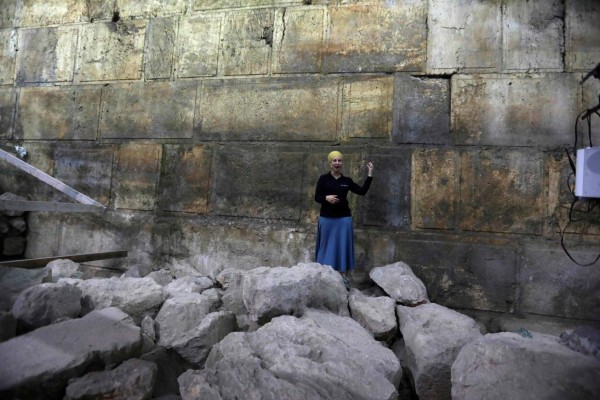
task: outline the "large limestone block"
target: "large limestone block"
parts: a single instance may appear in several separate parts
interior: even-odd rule
[[[121,145],[118,152],[118,165],[115,180],[115,208],[151,210],[155,207],[155,195],[158,184],[162,151],[161,145],[157,144],[141,144],[133,143]]]
[[[574,119],[580,112],[581,91],[576,76],[570,74],[546,73],[548,74],[520,75],[454,75],[451,81],[452,105],[452,129],[455,144],[507,146],[535,146],[541,143],[545,146],[564,146],[571,143]]]
[[[272,318],[280,315],[300,313],[307,308],[314,308],[326,310],[339,315],[349,315],[347,300],[347,294],[340,275],[330,267],[321,265],[317,263],[302,263],[290,268],[280,267],[259,267],[244,274],[242,284],[244,302],[249,313],[254,320],[263,323],[268,321]]]
[[[162,0],[158,1],[138,0],[119,0],[118,2],[121,18],[134,19],[142,17],[146,18],[159,17],[166,15],[181,14],[186,13],[188,5],[188,0]]]
[[[17,31],[12,29],[0,29],[0,85],[6,85],[13,84],[14,80],[15,64],[17,57]]]
[[[541,234],[545,215],[544,210],[545,193],[543,188],[545,172],[545,155],[541,152],[513,150],[500,151],[494,150],[481,150],[463,153],[461,162],[459,226],[461,230],[476,231],[536,234]]]
[[[350,311],[353,319],[360,323],[366,329],[374,335],[375,339],[384,341],[391,344],[399,334],[395,311],[396,304],[395,300],[385,296],[377,297],[368,297],[357,291],[353,291],[348,299]]]
[[[324,53],[323,68],[325,72],[419,71],[424,67],[426,60],[427,2],[422,0],[397,0],[388,2],[374,1],[369,4],[355,4],[329,7],[328,33]]]
[[[427,29],[427,70],[445,72],[463,70],[489,72],[497,72],[501,65],[502,22],[502,8],[500,2],[484,2],[477,0],[462,0],[458,3],[445,0],[430,0],[428,4]]]
[[[171,77],[176,43],[177,19],[173,18],[153,18],[148,22],[144,59],[144,70],[146,79],[166,79]]]
[[[600,269],[592,267],[577,265],[560,249],[532,245],[524,247],[518,281],[521,288],[521,311],[529,313],[597,321],[600,317]],[[587,253],[579,252],[572,252],[573,256],[582,263],[593,261],[597,255],[597,247],[595,251],[591,251]]]
[[[19,17],[19,22],[20,26],[42,26],[60,24],[65,24],[83,22],[87,20],[87,0],[49,0],[41,2],[36,0],[20,0]]]
[[[19,56],[17,64],[17,83],[33,83],[64,82],[73,80],[75,58],[77,42],[78,28],[67,26],[63,27],[25,29],[19,30]]]
[[[178,293],[196,293],[201,294],[202,292],[215,286],[213,280],[208,277],[204,276],[186,276],[174,280],[165,286],[165,290],[169,296],[174,296]]]
[[[398,262],[384,266],[372,268],[369,274],[370,278],[380,287],[393,299],[397,302],[401,304],[414,306],[420,304],[429,302],[426,288],[422,281],[414,274],[410,266],[403,262]]]
[[[289,7],[275,12],[275,24],[273,42],[273,73],[320,73],[322,63],[323,27],[324,8],[311,8],[304,6],[299,8]]]
[[[19,336],[0,344],[0,355],[3,361],[0,365],[0,395],[10,398],[21,396],[25,398],[52,398],[63,391],[67,384],[67,380],[81,374],[93,362],[108,365],[119,362],[138,355],[142,342],[139,328],[132,323],[129,316],[117,308],[108,308],[92,312],[82,318],[46,326],[24,335]]]
[[[200,398],[222,399],[239,398],[307,400],[326,399],[395,399],[398,395],[395,388],[401,373],[400,365],[393,352],[374,341],[368,332],[350,318],[337,316],[326,313],[324,317],[309,315],[300,319],[289,316],[279,317],[255,332],[247,333],[232,333],[214,347],[203,370],[197,371],[190,370],[179,377],[180,391],[184,400]]]
[[[101,93],[100,88],[92,86],[81,86],[76,88],[42,87],[23,88],[20,92],[16,125],[16,134],[27,140],[84,140],[91,141],[96,139],[98,127],[98,117]]]
[[[587,72],[593,69],[598,63],[600,59],[600,43],[597,39],[600,34],[600,26],[597,22],[600,18],[600,4],[595,0],[566,1],[565,19],[566,29],[566,45],[565,60],[567,71],[582,71]]]
[[[47,268],[37,269],[29,269],[2,267],[0,270],[0,310],[10,310],[20,293],[27,288],[35,286],[45,282],[50,282],[52,278],[51,275],[51,270]]]
[[[564,16],[564,2],[559,0],[552,0],[544,2],[515,2],[507,3],[503,12],[503,41],[502,45],[504,69],[508,71],[522,71],[541,70],[562,72],[564,68],[563,62],[564,48],[564,19],[556,16]]]
[[[451,367],[462,347],[479,338],[481,334],[476,322],[467,316],[434,303],[413,307],[397,306],[397,312],[400,328],[406,346],[406,367],[411,371],[414,383],[415,391],[421,400],[451,399]]]
[[[200,15],[191,17],[182,18],[179,25],[179,29],[177,39],[177,74],[178,78],[208,76],[213,76],[217,74],[221,27],[223,24],[223,20],[222,16],[206,15]]]
[[[126,22],[121,21],[83,25],[80,37],[79,68],[76,74],[77,78],[84,82],[111,80],[136,80],[142,77],[142,68],[146,22],[142,20],[130,20]]]
[[[393,76],[388,77],[353,81],[351,80],[344,82],[343,88],[342,111],[342,134],[345,137],[356,138],[382,138],[389,139],[391,135],[392,121],[392,105],[394,84],[393,83]]]
[[[142,84],[114,85],[103,89],[103,98],[101,112],[100,131],[102,138],[151,139],[163,139],[192,138],[192,133],[196,92],[196,82],[190,81],[182,81],[178,82],[154,82]]]
[[[11,28],[15,25],[16,18],[17,2],[19,0],[6,0],[1,4],[4,5],[0,9],[0,29]]]
[[[298,5],[307,4],[302,0],[192,0],[192,7],[194,11],[205,10],[211,10],[235,8],[255,7],[274,6],[274,7],[279,6]]]
[[[195,126],[195,133],[199,140],[282,141],[322,141],[333,140],[337,137],[339,81],[335,78],[302,77],[304,78],[204,81],[199,97],[198,121]]]
[[[573,399],[590,400],[595,399],[600,391],[600,361],[592,357],[575,352],[559,342],[557,337],[531,331],[531,337],[524,337],[516,333],[503,332],[494,334],[489,334],[467,345],[461,350],[452,367],[452,397],[457,399],[472,400],[485,398],[490,400],[501,399]]]

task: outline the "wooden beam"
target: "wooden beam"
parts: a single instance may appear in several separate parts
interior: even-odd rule
[[[0,148],[0,159],[4,160],[56,189],[82,204],[86,204],[106,208],[106,207],[85,195],[68,186],[59,180],[49,175],[25,162],[5,151]]]
[[[15,260],[0,262],[0,266],[30,269],[35,268],[41,268],[46,266],[49,262],[60,259],[68,259],[78,263],[90,261],[127,257],[128,253],[127,251],[113,251],[115,252],[92,253],[86,254],[68,255],[33,259]]]
[[[38,211],[61,212],[84,212],[101,213],[105,211],[105,208],[94,205],[75,203],[49,202],[33,201],[2,200],[0,200],[0,210],[21,211]]]

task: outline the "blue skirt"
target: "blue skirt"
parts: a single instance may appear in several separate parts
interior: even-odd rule
[[[354,268],[354,241],[352,217],[332,218],[320,217],[317,230],[315,252],[315,261],[323,265],[328,265],[341,272],[345,272]]]

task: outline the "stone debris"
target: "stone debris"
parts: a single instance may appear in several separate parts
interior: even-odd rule
[[[395,300],[385,296],[379,297],[367,297],[357,290],[353,289],[348,299],[349,306],[352,317],[366,329],[374,335],[375,339],[391,344],[395,341],[399,333],[395,310],[396,304]]]
[[[66,259],[60,259],[49,262],[46,267],[52,271],[52,282],[58,282],[61,278],[65,278],[84,279],[84,274],[80,269],[80,265],[72,260]]]
[[[406,264],[402,262],[399,262],[389,265],[373,268],[369,273],[370,278],[380,287],[386,292],[388,296],[395,300],[400,304],[410,306],[416,305],[429,302],[425,286],[421,280],[415,276],[411,268]]]

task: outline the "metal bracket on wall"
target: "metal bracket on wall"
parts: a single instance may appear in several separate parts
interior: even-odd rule
[[[100,203],[81,193],[65,184],[61,181],[51,176],[23,161],[0,148],[0,160],[3,160],[58,190],[79,203],[27,201],[0,200],[0,210],[23,211],[40,211],[63,212],[92,212],[99,213],[104,212],[107,208]]]

